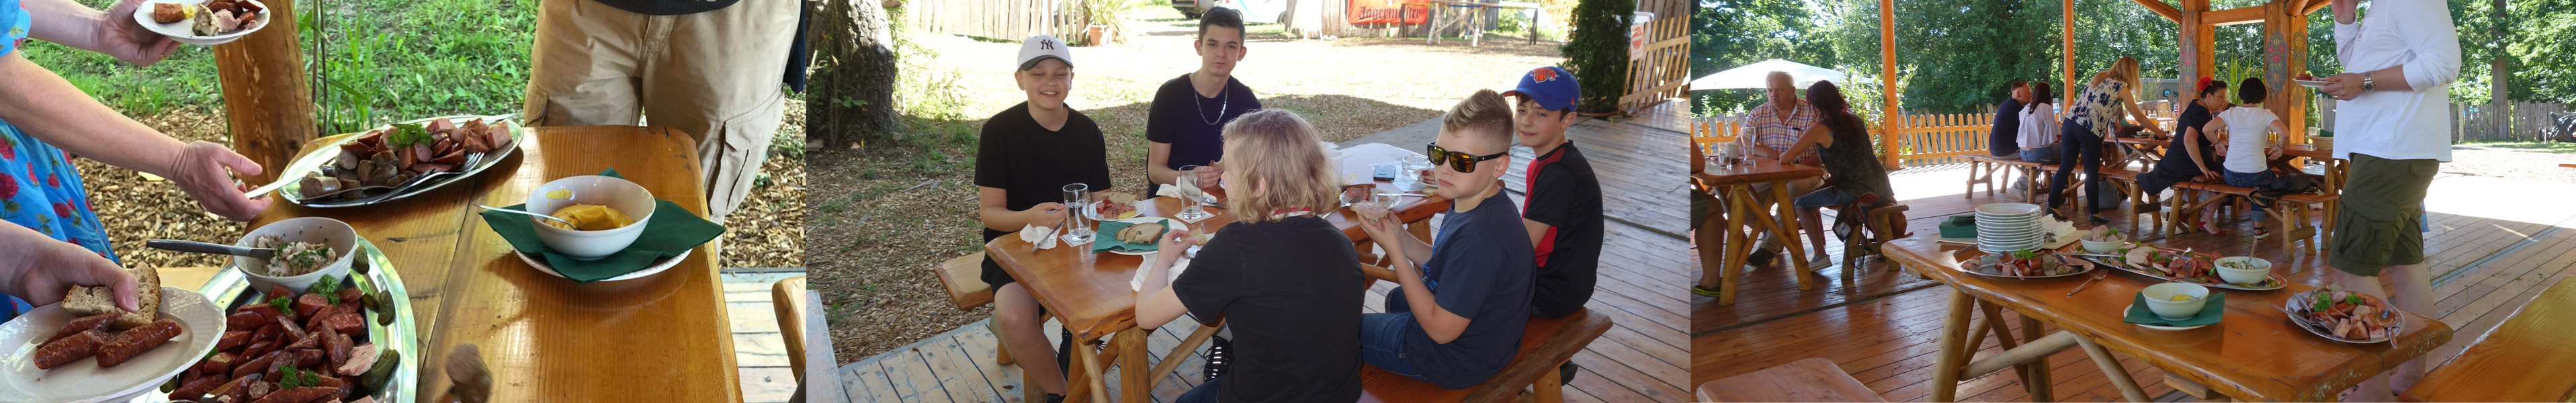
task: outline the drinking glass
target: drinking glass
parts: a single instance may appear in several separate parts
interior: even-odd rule
[[[1380,205],[1386,208],[1390,215],[1395,211],[1394,207],[1401,202],[1402,193],[1398,192],[1379,192],[1372,189],[1372,202]]]
[[[1394,182],[1399,190],[1408,191],[1419,191],[1423,189],[1424,172],[1432,167],[1427,157],[1418,155],[1402,157],[1398,174]]]
[[[1173,184],[1178,190],[1186,206],[1179,214],[1177,218],[1183,221],[1193,222],[1205,219],[1214,215],[1200,208],[1206,196],[1198,181],[1199,173],[1204,170],[1204,166],[1194,165],[1187,165],[1180,169],[1181,174],[1176,176]]]
[[[1086,243],[1092,240],[1095,235],[1088,215],[1090,198],[1090,192],[1086,184],[1076,183],[1066,185],[1062,188],[1064,193],[1063,202],[1070,211],[1064,224],[1064,233],[1067,241],[1076,244]]]

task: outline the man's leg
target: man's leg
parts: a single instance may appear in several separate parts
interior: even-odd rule
[[[672,22],[668,34],[659,38],[669,43],[642,71],[649,80],[642,90],[646,115],[654,126],[672,127],[696,137],[711,218],[720,223],[750,195],[782,119],[785,98],[781,82],[797,25],[799,1],[751,1],[704,13],[682,16]]]
[[[651,17],[624,11],[588,0],[543,0],[541,5],[531,57],[530,78],[520,116],[527,126],[630,125],[637,124],[640,108],[636,74],[645,40],[633,35],[642,31]]]
[[[1044,357],[1053,358],[1062,353],[1050,346],[1044,334],[1039,305],[1020,283],[1008,283],[994,290],[995,318],[1002,332],[996,335],[1002,345],[1038,385],[1023,385],[1023,387],[1035,387],[1049,394],[1064,394],[1066,390],[1066,375],[1055,366],[1046,365],[1052,360],[1037,360],[1032,358]]]

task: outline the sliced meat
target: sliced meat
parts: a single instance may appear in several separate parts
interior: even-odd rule
[[[322,323],[324,327],[343,334],[359,334],[364,331],[365,319],[361,313],[353,311],[337,313],[325,318]]]
[[[255,403],[307,403],[338,393],[339,388],[323,387],[301,387],[293,389],[281,390],[267,394],[260,398],[251,402]]]
[[[93,356],[109,337],[102,331],[93,329],[40,345],[34,353],[34,361],[38,369],[47,370]]]
[[[371,343],[354,347],[350,356],[347,360],[336,367],[334,373],[345,376],[358,376],[364,374],[373,367],[378,358],[380,351]]]
[[[353,287],[340,289],[335,296],[338,300],[340,305],[358,305],[365,294],[364,290]]]
[[[245,376],[263,374],[284,354],[283,350],[267,353],[233,368],[229,375],[237,378]]]
[[[170,393],[169,398],[174,401],[187,400],[194,400],[203,398],[216,388],[227,383],[228,379],[222,377],[209,376],[190,380]]]
[[[175,320],[166,318],[119,333],[115,339],[100,348],[96,355],[100,367],[114,367],[144,352],[160,346],[184,332],[183,327]]]
[[[229,370],[240,359],[238,354],[226,352],[220,352],[201,361],[190,370],[195,373],[210,378],[215,378],[219,381],[229,377]]]
[[[296,340],[300,340],[307,336],[308,332],[301,326],[285,318],[280,318],[277,322],[278,328],[282,329],[280,335],[283,336],[285,341],[290,343]]]
[[[335,331],[328,331],[329,336],[324,343],[324,350],[329,354],[329,368],[336,368],[346,363],[350,358],[353,340],[345,334]]]
[[[236,347],[242,346],[249,342],[252,331],[229,331],[221,335],[216,345],[215,350],[220,351],[229,351]]]
[[[295,298],[293,306],[299,321],[332,306],[332,297],[319,294],[304,294]]]

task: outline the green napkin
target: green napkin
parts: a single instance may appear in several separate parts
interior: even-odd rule
[[[667,200],[656,200],[656,210],[644,225],[648,226],[633,244],[623,251],[595,260],[583,261],[551,251],[536,235],[533,221],[522,215],[487,210],[480,213],[485,222],[518,252],[539,258],[565,277],[584,284],[632,273],[711,241],[726,230],[723,226],[706,220]],[[614,169],[608,169],[602,176],[621,177]],[[525,203],[506,207],[512,209],[525,210]]]
[[[2142,293],[2137,293],[2123,321],[2127,323],[2175,327],[2200,326],[2218,323],[2222,319],[2226,294],[2219,292],[2212,292],[2200,312],[2193,317],[2180,320],[2167,320],[2157,316],[2148,306]]]
[[[1131,252],[1142,252],[1158,250],[1158,245],[1154,243],[1137,244],[1124,242],[1116,239],[1115,234],[1128,227],[1136,225],[1135,223],[1112,221],[1102,221],[1098,227],[1094,240],[1090,245],[1090,253],[1099,253],[1115,249],[1120,251]],[[1168,231],[1170,223],[1165,223]]]

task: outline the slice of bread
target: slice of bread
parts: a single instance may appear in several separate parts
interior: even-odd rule
[[[110,313],[122,313],[112,323],[111,328],[120,330],[146,325],[158,319],[161,302],[161,282],[157,270],[149,268],[133,268],[128,271],[136,277],[140,310],[128,312],[118,307],[111,287],[74,286],[69,290],[62,305],[64,310],[82,316]]]
[[[72,286],[68,291],[61,305],[64,310],[78,316],[89,316],[112,313],[123,313],[124,311],[118,307],[111,289],[106,287]]]
[[[1122,191],[1102,191],[1095,194],[1098,199],[1120,204],[1129,204],[1139,200],[1139,196],[1133,193]]]

